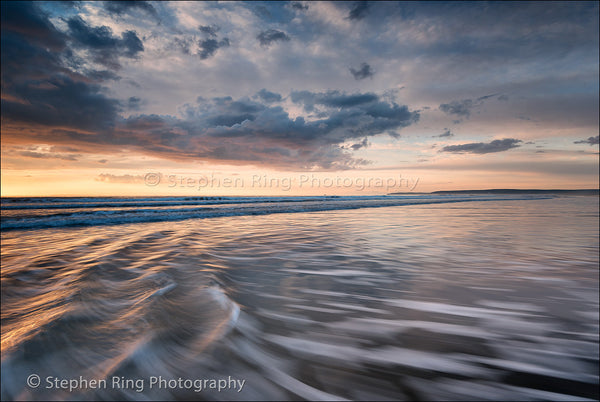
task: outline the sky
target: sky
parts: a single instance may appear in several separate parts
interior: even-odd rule
[[[299,2],[1,2],[1,94],[2,196],[109,196],[385,194],[395,192],[505,188],[567,189],[598,188],[599,146],[599,2]]]

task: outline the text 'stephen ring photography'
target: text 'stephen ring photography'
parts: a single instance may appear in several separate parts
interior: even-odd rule
[[[0,396],[3,401],[88,400],[102,401],[193,400],[402,400],[583,401],[599,399],[599,1],[518,2],[286,1],[134,1],[1,1],[1,11],[1,369]]]

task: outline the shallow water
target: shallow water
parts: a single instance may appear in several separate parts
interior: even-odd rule
[[[537,400],[598,400],[598,250],[598,197],[558,197],[547,199],[479,201],[304,212],[218,217],[162,222],[20,230],[13,227],[2,232],[2,399],[201,399],[246,400],[250,399]],[[51,382],[57,379],[79,379],[72,390]],[[210,380],[230,381],[226,390],[210,389]],[[105,387],[82,386],[81,380],[107,380]],[[41,383],[33,389],[26,381],[34,373]],[[166,382],[150,387],[152,379],[160,377]],[[172,388],[166,380],[181,380]]]

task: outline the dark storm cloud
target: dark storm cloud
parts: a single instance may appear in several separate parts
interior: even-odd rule
[[[265,31],[260,32],[257,36],[257,38],[262,46],[266,47],[270,46],[273,42],[282,41],[289,41],[290,38],[285,32],[273,29],[270,29]]]
[[[212,37],[216,37],[217,35],[217,33],[220,29],[220,27],[215,25],[211,26],[201,26],[203,25],[199,26],[199,30],[204,33]]]
[[[201,25],[198,29],[205,35],[205,39],[198,42],[199,46],[199,57],[204,60],[214,55],[219,48],[228,47],[230,44],[230,40],[226,37],[220,40],[219,41],[217,35],[220,29],[219,25]],[[177,40],[179,45],[186,54],[190,54],[189,47],[190,39],[180,39],[182,40]]]
[[[282,96],[280,94],[268,91],[264,88],[257,92],[255,96],[268,103],[278,102],[282,100]]]
[[[221,126],[228,127],[232,127],[243,123],[246,121],[252,121],[256,118],[254,114],[245,113],[247,114],[235,115],[219,115],[212,117],[207,120],[210,124],[216,127]]]
[[[134,31],[127,31],[122,34],[121,44],[123,48],[123,55],[130,58],[136,57],[137,53],[142,52],[144,49],[142,42]]]
[[[67,69],[63,67],[60,58],[60,51],[54,51],[47,49],[44,43],[32,40],[19,33],[9,31],[5,25],[2,25],[1,47],[2,61],[0,64],[2,75],[3,95],[6,89],[10,94],[10,85],[33,79],[39,80],[58,72],[68,73]]]
[[[34,102],[35,109],[31,105],[11,104],[6,113],[14,119],[21,111],[24,119],[34,112],[39,123],[57,127],[68,126],[88,129],[85,134],[72,130],[56,129],[47,134],[24,134],[15,132],[9,135],[28,136],[49,144],[67,145],[82,152],[121,150],[125,147],[146,154],[174,160],[216,160],[234,164],[245,163],[292,168],[346,169],[368,162],[352,156],[352,152],[368,146],[368,137],[400,129],[418,121],[419,113],[409,111],[407,107],[382,101],[374,94],[347,94],[335,91],[324,93],[302,93],[326,109],[318,120],[309,121],[300,116],[293,118],[280,106],[272,106],[268,100],[279,99],[280,95],[265,90],[253,99],[225,97],[208,99],[199,98],[196,103],[185,105],[181,110],[182,117],[151,115],[139,115],[120,120],[115,118],[116,101],[108,104],[112,109],[104,110],[106,99],[97,93],[96,104],[79,96],[90,92],[73,89],[69,96],[54,94],[55,88],[37,88],[45,94],[27,93],[29,99],[43,98],[57,110]],[[102,130],[90,124],[102,114],[106,121],[114,122],[114,126]],[[77,110],[76,105],[93,105],[85,112],[69,116],[68,111]],[[82,83],[58,83],[62,91]],[[126,102],[132,108],[139,104],[139,98],[132,97]],[[345,148],[341,145],[353,140],[353,144]],[[20,105],[24,110],[13,110]]]
[[[374,72],[372,70],[370,65],[366,63],[362,63],[360,69],[357,70],[353,68],[348,69],[356,80],[361,80],[369,77],[373,77],[374,76]]]
[[[199,55],[202,60],[206,59],[214,55],[219,48],[227,47],[231,44],[228,38],[225,38],[218,42],[216,39],[207,39],[199,41],[199,47],[200,51]]]
[[[234,101],[232,97],[229,96],[225,97],[220,97],[212,98],[212,101],[217,108],[222,111],[224,110],[235,113],[256,113],[263,110],[267,107],[258,102],[251,101],[247,99],[235,100]],[[198,102],[206,104],[206,102],[202,99],[198,99]]]
[[[101,92],[101,88],[97,85],[76,81],[64,76],[44,80],[44,82],[36,86],[34,82],[24,85],[18,85],[11,88],[15,96],[27,102],[14,102],[2,98],[2,109],[3,117],[10,121],[39,124],[49,126],[65,126],[86,129],[93,129],[107,127],[113,123],[118,111],[118,101],[106,98]]]
[[[56,30],[45,14],[39,9],[37,4],[28,2],[4,1],[0,3],[1,10],[0,17],[2,33],[9,32],[19,35],[28,42],[55,51],[61,51],[65,46],[65,35]],[[3,63],[7,60],[3,59]]]
[[[208,100],[201,98],[194,104],[185,105],[181,110],[183,119],[166,116],[146,115],[131,117],[124,121],[111,139],[111,143],[138,145],[143,144],[143,151],[169,158],[201,158],[235,163],[248,162],[284,167],[319,168],[348,168],[367,162],[353,157],[350,152],[368,146],[366,137],[381,134],[389,130],[397,130],[412,124],[419,119],[418,113],[409,111],[407,107],[381,101],[373,94],[362,94],[348,95],[334,91],[324,94],[305,92],[304,95],[311,95],[320,102],[335,105],[343,104],[345,107],[332,107],[318,120],[307,121],[301,116],[292,119],[281,106],[270,106],[262,97],[256,96],[261,102],[247,98],[235,99],[231,97],[221,97]],[[341,144],[359,138],[364,140],[344,148]]]
[[[200,52],[199,54],[201,59],[205,59],[213,55],[219,47],[219,44],[217,40],[213,39],[204,39],[206,40],[201,40],[199,43]]]
[[[2,77],[2,95],[15,95],[13,85],[20,84],[33,79],[40,80],[57,72],[67,73],[70,71],[63,67],[60,56],[66,47],[66,36],[54,27],[43,12],[39,9],[37,4],[28,2],[0,2],[1,10],[0,16],[1,26],[1,61],[0,65]]]
[[[418,120],[418,113],[408,111],[408,107],[379,101],[375,95],[367,94],[361,99],[362,94],[348,95],[336,92],[336,97],[302,91],[304,95],[316,95],[317,101],[333,105],[345,105],[340,109],[329,110],[321,120],[306,121],[302,116],[292,120],[284,109],[278,106],[269,106],[246,99],[234,101],[230,97],[213,99],[210,105],[205,104],[201,110],[196,107],[188,108],[186,114],[198,121],[208,122],[207,130],[214,134],[233,137],[249,135],[251,133],[259,137],[278,139],[290,143],[303,143],[310,141],[333,144],[340,143],[348,139],[379,134],[390,128],[399,128],[407,126]],[[230,130],[210,130],[215,124],[215,116],[222,120],[227,116],[231,118],[231,122],[237,121],[229,127],[236,127]],[[208,106],[210,113],[206,112]]]
[[[348,17],[351,20],[359,20],[365,17],[367,14],[369,7],[369,2],[365,1],[359,1],[350,11]]]
[[[87,77],[69,68],[69,58],[73,54],[67,46],[68,37],[57,30],[35,3],[22,2],[16,3],[2,2],[1,48],[2,68],[2,123],[8,125],[19,123],[78,128],[83,130],[106,128],[113,124],[117,116],[118,102],[105,96],[100,86],[93,82],[108,78],[115,79],[113,75],[95,71]]]
[[[36,4],[25,3],[13,4],[2,3],[2,136],[14,142],[43,143],[56,146],[68,146],[79,153],[116,152],[126,149],[148,155],[175,160],[213,160],[236,164],[243,163],[291,168],[343,169],[368,163],[353,156],[352,152],[368,146],[367,137],[388,133],[395,136],[397,131],[418,121],[419,114],[393,102],[384,100],[374,93],[347,93],[340,91],[315,92],[301,91],[293,93],[293,101],[304,105],[305,109],[319,107],[318,117],[291,117],[283,107],[275,105],[284,98],[280,94],[263,89],[250,98],[223,97],[198,100],[181,108],[181,116],[138,115],[122,118],[118,112],[138,110],[143,100],[133,95],[120,101],[106,97],[106,89],[99,85],[107,80],[116,80],[120,57],[134,57],[143,51],[143,45],[134,31],[128,31],[117,37],[107,26],[91,26],[81,18],[72,16],[66,20],[66,33],[60,33]],[[205,32],[206,37],[199,44],[199,57],[208,58],[230,42]],[[288,35],[280,31],[263,31],[262,44],[269,45],[276,41],[289,40]],[[109,68],[90,71],[76,55],[81,54]],[[42,158],[40,151],[26,149],[28,158]],[[48,153],[71,158],[61,151],[52,151]]]
[[[289,6],[293,8],[294,9],[303,11],[308,10],[309,6],[306,4],[305,4],[298,2],[291,2]]]
[[[356,106],[361,104],[374,102],[380,99],[376,94],[370,93],[356,94],[348,95],[339,91],[332,91],[334,90],[323,93],[318,93],[307,91],[293,91],[291,94],[291,102],[303,104],[306,111],[311,111],[314,109],[314,105],[323,105],[329,107],[337,107],[342,108]]]
[[[510,138],[506,138],[501,140],[494,140],[489,143],[470,143],[450,146],[446,146],[439,152],[466,153],[485,154],[505,151],[520,146],[521,140]]]
[[[403,127],[418,121],[420,115],[416,112],[410,112],[406,106],[400,106],[393,102],[382,102],[378,96],[372,93],[356,94],[349,95],[338,91],[329,91],[325,93],[315,93],[307,91],[298,91],[291,94],[291,98],[294,103],[304,103],[304,109],[309,112],[313,111],[316,105],[334,109],[334,110],[323,110],[319,116],[329,117],[329,119],[321,121],[328,127],[340,125],[347,127],[345,132],[353,137],[378,134],[388,130],[392,130]]]
[[[137,11],[140,11],[158,20],[160,19],[156,10],[149,2],[145,1],[125,1],[121,0],[119,1],[104,1],[104,7],[109,13],[120,16],[125,13],[133,13]]]
[[[589,138],[585,140],[576,141],[573,143],[577,144],[581,144],[598,145],[599,143],[600,136],[595,136],[597,137],[589,137]]]
[[[94,61],[98,63],[117,70],[120,66],[118,62],[119,57],[135,58],[138,54],[144,50],[144,46],[134,31],[125,31],[120,38],[113,36],[111,29],[108,26],[90,27],[84,20],[77,16],[67,20],[70,36],[74,41],[76,46],[83,48],[89,51]]]

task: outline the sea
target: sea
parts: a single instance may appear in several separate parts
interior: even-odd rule
[[[277,197],[1,198],[1,400],[598,400],[599,400],[599,196],[547,194],[430,194],[365,196]]]

